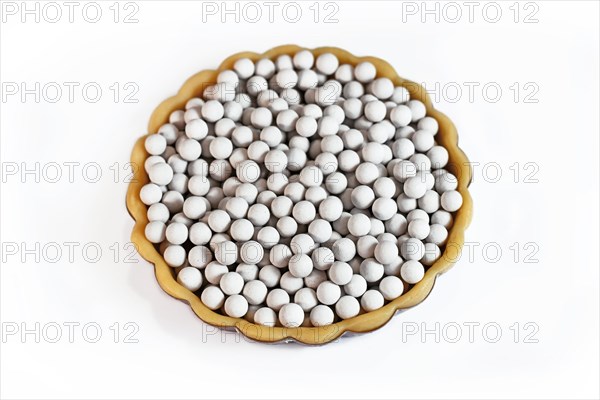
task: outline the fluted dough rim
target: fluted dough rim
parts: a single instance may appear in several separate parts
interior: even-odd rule
[[[426,271],[424,278],[398,298],[375,311],[361,314],[353,318],[324,327],[301,327],[297,328],[267,327],[254,324],[240,318],[234,318],[219,314],[203,305],[199,297],[179,284],[174,277],[173,269],[169,267],[150,241],[146,239],[144,231],[147,223],[147,206],[140,200],[140,188],[150,180],[143,166],[148,155],[144,146],[145,135],[138,139],[132,152],[131,161],[136,168],[126,196],[127,207],[135,222],[131,237],[141,257],[154,264],[156,277],[163,290],[173,297],[188,303],[199,318],[211,325],[223,328],[233,328],[252,340],[264,342],[294,341],[314,345],[331,342],[347,332],[363,333],[375,330],[386,324],[397,311],[412,307],[422,302],[429,294],[438,276],[451,268],[457,259],[464,243],[464,234],[472,216],[472,199],[468,191],[472,173],[468,159],[458,145],[458,136],[455,126],[448,117],[433,108],[429,95],[423,86],[400,77],[387,61],[374,57],[357,57],[342,49],[333,47],[322,47],[310,50],[316,56],[328,52],[335,54],[342,63],[356,64],[368,60],[376,66],[378,76],[390,78],[396,86],[405,86],[413,99],[418,99],[426,105],[427,113],[438,121],[440,129],[435,139],[448,150],[450,170],[458,177],[458,190],[463,198],[463,205],[454,215],[454,220],[442,257]],[[224,60],[217,70],[204,70],[194,75],[186,81],[176,95],[165,100],[152,113],[148,126],[148,132],[156,133],[161,125],[167,123],[171,112],[185,107],[186,102],[193,97],[200,97],[207,86],[214,83],[219,72],[231,68],[237,59],[246,57],[255,60],[266,57],[272,59],[285,54],[291,55],[304,48],[294,45],[285,45],[271,49],[264,53],[244,52],[236,54]]]

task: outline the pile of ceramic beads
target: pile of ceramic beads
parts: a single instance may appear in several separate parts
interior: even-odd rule
[[[148,207],[145,233],[174,271],[180,284],[198,294],[206,307],[232,317],[241,317],[264,326],[322,326],[378,309],[400,296],[423,278],[426,269],[441,256],[454,215],[463,203],[455,175],[445,169],[449,160],[448,150],[437,144],[438,122],[427,114],[424,103],[410,98],[409,91],[378,75],[373,63],[343,64],[331,52],[315,56],[305,49],[293,55],[255,61],[243,57],[235,62],[232,69],[219,72],[216,84],[206,87],[200,98],[191,98],[183,109],[171,113],[169,122],[147,137],[144,145],[149,154],[144,166],[151,182],[141,187],[140,198]]]

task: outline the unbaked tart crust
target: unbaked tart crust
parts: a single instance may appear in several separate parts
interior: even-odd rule
[[[131,237],[142,257],[154,265],[157,280],[166,293],[189,304],[198,317],[208,324],[227,329],[235,329],[250,339],[263,342],[295,341],[312,345],[329,343],[348,332],[360,333],[373,331],[386,324],[397,311],[412,307],[422,302],[431,291],[438,276],[450,269],[459,257],[464,241],[464,233],[472,218],[472,199],[467,189],[473,176],[467,157],[458,146],[458,136],[455,126],[447,116],[434,109],[426,90],[423,86],[400,77],[387,61],[374,57],[357,57],[342,49],[333,47],[321,47],[310,50],[316,56],[328,52],[335,54],[341,63],[354,65],[367,60],[377,66],[377,77],[387,77],[397,86],[403,86],[409,91],[411,98],[419,100],[426,105],[428,115],[433,117],[439,122],[439,131],[436,137],[437,142],[449,151],[449,160],[447,169],[457,177],[459,190],[463,199],[462,207],[454,214],[454,221],[441,257],[426,271],[424,278],[399,297],[376,311],[360,314],[355,317],[322,327],[306,327],[290,328],[261,326],[240,318],[234,318],[222,315],[204,306],[198,295],[185,288],[176,281],[174,269],[168,266],[153,244],[146,239],[147,207],[140,199],[140,188],[150,181],[144,167],[136,168],[126,196],[127,207],[135,222]],[[272,49],[264,53],[242,52],[229,57],[215,70],[204,70],[194,75],[186,81],[176,95],[165,100],[152,113],[147,129],[148,133],[156,133],[162,124],[168,123],[169,116],[173,111],[184,108],[189,99],[201,96],[206,87],[215,83],[219,72],[232,68],[235,61],[241,58],[249,58],[255,61],[264,58],[274,59],[281,55],[292,55],[305,48],[294,45],[284,45]],[[144,146],[146,135],[136,141],[131,158],[132,165],[143,166],[148,155]]]

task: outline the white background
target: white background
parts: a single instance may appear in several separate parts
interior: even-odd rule
[[[123,23],[124,16],[136,8],[120,6],[119,23],[113,22],[112,2],[100,2],[103,13],[99,23],[86,23],[78,6],[71,22],[61,1],[62,19],[55,23],[3,12],[0,47],[3,96],[1,105],[2,221],[1,313],[2,327],[0,393],[3,398],[81,398],[306,397],[467,398],[476,397],[599,398],[599,287],[598,260],[599,7],[596,1],[581,2],[541,1],[531,5],[500,2],[483,13],[484,3],[478,4],[470,23],[466,4],[457,2],[463,18],[451,24],[455,12],[439,2],[440,20],[429,14],[421,21],[422,3],[337,1],[336,23],[324,23],[325,14],[336,9],[320,5],[316,24],[313,2],[301,2],[302,19],[296,23],[285,21],[279,5],[270,23],[264,3],[262,20],[255,23],[205,14],[201,2],[137,1],[136,23]],[[388,60],[402,76],[418,81],[440,94],[434,104],[453,119],[460,133],[460,145],[476,165],[472,192],[476,213],[466,236],[474,249],[440,280],[425,303],[400,315],[375,333],[348,338],[322,347],[256,344],[204,325],[186,305],[166,295],[157,284],[151,265],[135,256],[127,263],[129,234],[133,224],[125,208],[126,167],[135,139],[144,134],[151,111],[195,72],[217,66],[223,58],[243,50],[263,51],[288,42],[310,47],[334,44],[358,55],[373,55]],[[30,90],[36,84],[78,82],[72,103],[65,85],[62,99],[52,104],[53,92],[21,96],[7,93],[24,82]],[[101,98],[95,104],[83,98],[81,87],[91,81],[103,89]],[[82,176],[82,165],[96,162],[102,174],[97,184],[87,182],[95,169]],[[103,329],[98,343],[87,342],[96,335],[92,328],[85,337],[81,327],[88,322]],[[138,88],[134,103],[124,102],[128,81]],[[50,183],[52,162],[61,165],[62,179]],[[95,258],[94,247],[103,250],[99,260],[86,260],[81,248],[88,243],[89,257]],[[39,161],[40,182],[34,174],[21,176],[22,168],[34,168]],[[72,184],[64,162],[78,162]],[[71,344],[66,323],[78,323]],[[53,344],[55,323],[62,327],[62,337]],[[39,261],[25,251],[39,244]],[[23,327],[35,331],[39,322],[39,344],[34,333],[21,335]],[[71,260],[65,242],[78,242]],[[58,262],[51,262],[57,245],[63,252]],[[120,89],[116,104],[111,86],[117,81]],[[470,341],[467,323],[478,324]],[[136,327],[133,344],[123,336]],[[499,21],[492,24],[496,7],[503,11]],[[524,18],[533,11],[537,22],[525,23]],[[453,344],[457,324],[463,335]],[[113,165],[121,169],[115,183]],[[502,336],[493,344],[498,326]],[[470,99],[468,85],[476,85]]]

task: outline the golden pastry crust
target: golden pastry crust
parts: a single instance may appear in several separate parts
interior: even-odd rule
[[[462,207],[454,214],[454,220],[441,258],[428,268],[423,279],[400,297],[390,302],[380,309],[323,327],[309,327],[289,328],[260,326],[239,318],[234,318],[219,314],[203,305],[199,297],[179,284],[175,278],[174,270],[168,266],[153,244],[146,239],[144,232],[147,222],[147,207],[140,199],[140,188],[150,180],[143,167],[147,154],[144,146],[145,136],[138,139],[132,153],[131,162],[138,167],[128,188],[126,199],[128,209],[135,222],[131,237],[142,257],[154,264],[156,277],[160,285],[168,294],[189,304],[193,310],[204,322],[217,327],[235,329],[250,339],[262,342],[294,341],[315,345],[331,342],[347,332],[361,333],[375,330],[386,324],[397,311],[412,307],[420,303],[429,295],[438,276],[451,268],[459,255],[464,243],[464,233],[472,218],[472,199],[467,189],[473,176],[467,157],[458,146],[458,136],[455,126],[448,117],[434,109],[426,90],[423,86],[400,77],[386,61],[373,57],[357,57],[342,49],[331,47],[323,47],[310,50],[315,56],[328,52],[335,54],[341,62],[355,65],[363,61],[369,61],[376,66],[379,77],[387,77],[397,86],[408,88],[411,98],[419,100],[426,105],[428,115],[433,117],[439,122],[439,132],[435,139],[449,151],[449,163],[447,167],[458,179],[458,189],[463,199]],[[293,45],[284,45],[272,49],[262,54],[247,52],[238,53],[226,59],[217,70],[203,70],[187,80],[176,95],[163,101],[153,112],[148,125],[148,132],[156,133],[161,125],[166,124],[172,111],[185,108],[186,101],[194,97],[201,97],[205,88],[215,83],[219,72],[231,68],[237,59],[246,57],[255,60],[266,57],[272,59],[284,54],[292,55],[304,48]]]

